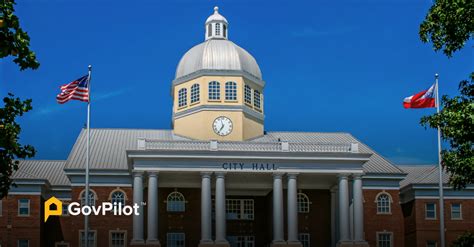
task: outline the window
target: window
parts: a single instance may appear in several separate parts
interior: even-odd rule
[[[455,203],[451,204],[451,219],[454,220],[458,220],[462,219],[462,207],[460,203]]]
[[[310,203],[309,199],[307,195],[303,193],[298,193],[297,196],[298,212],[301,213],[309,213],[309,207]]]
[[[215,26],[215,35],[218,36],[220,35],[220,30],[221,32],[220,27],[220,23],[216,23]]]
[[[209,83],[209,89],[208,87],[209,95],[209,100],[220,100],[220,83],[216,81],[213,81]]]
[[[208,36],[209,38],[212,34],[212,24],[208,24],[208,31],[207,29]]]
[[[251,86],[245,85],[244,90],[244,99],[245,103],[250,104],[251,106],[252,102],[252,89],[249,87]]]
[[[225,87],[225,99],[228,100],[237,100],[237,84],[234,82],[226,82]]]
[[[184,247],[185,245],[185,233],[167,233],[167,247]]]
[[[260,105],[261,99],[260,92],[258,90],[254,90],[254,107],[258,109],[260,109],[261,105],[261,103]]]
[[[88,195],[89,201],[89,206],[95,206],[96,196],[94,191],[90,190],[89,191]],[[86,204],[85,191],[84,189],[81,193],[80,198],[81,202],[81,206],[84,206]]]
[[[302,246],[303,247],[310,247],[310,234],[308,233],[299,233],[299,241],[301,242]]]
[[[179,192],[175,191],[175,192],[170,193],[167,198],[167,211],[170,212],[184,212],[185,210],[185,197]]]
[[[254,218],[254,201],[251,199],[226,199],[226,218],[230,220],[253,220]]]
[[[382,232],[384,233],[377,233],[377,247],[392,247],[392,233]]]
[[[231,247],[254,247],[255,245],[255,237],[253,236],[226,236],[227,240],[228,240]]]
[[[390,214],[391,212],[391,196],[388,194],[384,192],[381,193],[380,192],[376,198],[377,208],[377,214]]]
[[[21,216],[29,216],[30,214],[30,200],[28,199],[19,199],[18,202],[18,215]]]
[[[69,204],[70,203],[67,203],[63,202],[62,205],[62,216],[68,216],[69,214],[68,208]]]
[[[126,231],[111,231],[110,234],[110,246],[113,247],[125,247],[126,245]]]
[[[187,105],[187,89],[185,88],[183,88],[178,91],[178,107],[183,107]]]
[[[224,23],[223,28],[223,36],[226,37],[227,37],[227,27]]]
[[[29,240],[20,239],[19,241],[18,239],[18,247],[28,247],[29,245]]]
[[[436,219],[436,204],[434,203],[426,203],[425,206],[425,219]]]
[[[427,240],[426,247],[437,247],[437,242],[435,241],[429,240],[428,242]]]
[[[199,102],[200,100],[200,88],[199,84],[194,84],[193,86],[192,84],[191,91],[191,104],[194,103]]]
[[[96,231],[89,231],[88,236],[88,247],[95,247],[96,245]],[[85,232],[82,230],[80,230],[80,240],[79,238],[80,245],[81,247],[85,247],[86,246],[85,237]]]
[[[123,191],[119,190],[114,190],[116,191],[113,191],[110,197],[111,203],[116,203],[118,206],[119,202],[121,205],[125,205],[125,193]]]

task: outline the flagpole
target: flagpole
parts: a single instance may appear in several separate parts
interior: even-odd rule
[[[444,205],[443,184],[443,171],[441,153],[441,133],[439,125],[438,126],[437,132],[438,138],[438,153],[439,187],[439,191],[440,225],[440,240],[441,244],[440,245],[441,247],[445,247],[445,236],[444,209]],[[439,115],[440,111],[439,86],[438,79],[439,75],[435,73],[436,87],[436,102],[437,112]]]
[[[86,164],[85,173],[85,205],[89,205],[89,177],[90,155],[90,116],[91,86],[90,88],[91,74],[92,67],[90,64],[88,67],[88,95],[89,93],[87,108],[87,128],[86,132],[87,136]],[[85,215],[84,222],[84,233],[85,247],[89,247],[89,219],[88,215]]]

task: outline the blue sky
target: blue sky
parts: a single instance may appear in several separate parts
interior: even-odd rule
[[[36,159],[66,159],[86,119],[86,104],[77,102],[58,105],[55,100],[59,85],[66,83],[87,73],[87,64],[93,64],[92,98],[92,128],[137,128],[170,129],[172,106],[170,88],[178,61],[187,50],[204,40],[204,22],[216,4],[220,7],[220,13],[229,20],[229,38],[247,50],[257,59],[267,85],[265,89],[265,129],[269,131],[298,131],[349,132],[394,162],[408,164],[437,163],[436,131],[419,126],[420,117],[433,113],[434,109],[404,110],[401,103],[404,97],[427,88],[433,83],[434,73],[440,73],[441,94],[456,94],[458,82],[468,77],[474,65],[472,49],[468,47],[450,59],[433,51],[430,45],[421,43],[418,36],[418,28],[432,1],[385,0],[337,1],[150,1],[132,1],[22,0],[16,7],[22,26],[31,35],[31,45],[42,65],[38,70],[19,72],[17,66],[8,59],[0,60],[0,96],[10,92],[23,98],[32,98],[34,110],[20,119],[23,129],[20,142],[34,145],[38,151]]]

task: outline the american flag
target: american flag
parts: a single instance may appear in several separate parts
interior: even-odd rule
[[[87,75],[82,77],[67,84],[63,85],[60,87],[61,91],[57,96],[57,101],[59,104],[63,104],[69,101],[70,100],[79,100],[85,102],[89,102],[89,76]]]

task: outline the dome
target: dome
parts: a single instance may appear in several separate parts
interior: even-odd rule
[[[228,23],[226,18],[219,14],[218,12],[219,8],[217,6],[215,7],[214,8],[214,14],[213,14],[207,18],[206,23],[207,24],[214,21],[217,22],[221,22]]]
[[[199,71],[206,70],[242,72],[250,75],[262,81],[262,75],[259,67],[255,59],[247,51],[230,41],[225,39],[210,39],[202,43],[193,47],[183,56],[178,65],[175,78],[183,77]]]

